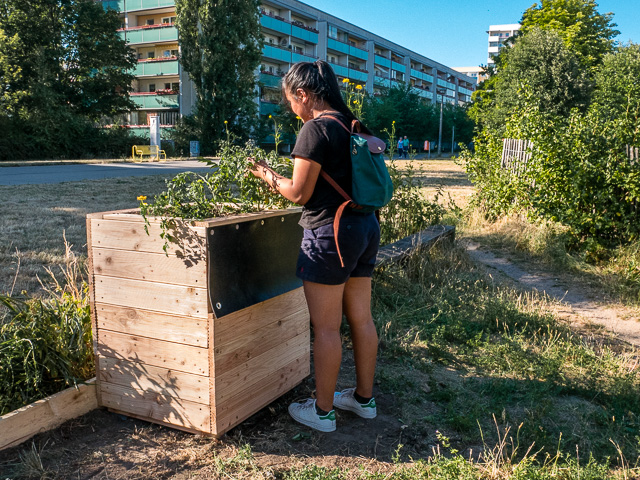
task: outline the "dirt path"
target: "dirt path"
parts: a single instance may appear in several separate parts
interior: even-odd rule
[[[470,257],[476,262],[509,278],[523,288],[544,293],[560,304],[556,312],[560,317],[569,321],[572,326],[581,327],[587,326],[591,328],[599,326],[617,335],[623,340],[640,347],[640,322],[634,317],[632,313],[622,307],[610,305],[602,305],[581,287],[574,284],[566,284],[551,274],[539,271],[533,272],[520,265],[515,264],[509,260],[482,249],[480,244],[467,240],[463,243]]]
[[[503,280],[507,279],[516,286],[529,290],[533,290],[547,294],[556,304],[555,313],[575,327],[579,328],[596,329],[603,328],[633,345],[640,346],[640,320],[637,315],[626,308],[597,300],[596,295],[570,280],[560,281],[557,276],[541,270],[538,266],[517,264],[482,247],[479,243],[465,239],[463,243],[470,257],[477,263],[484,265],[490,272],[499,272]],[[452,198],[458,207],[464,208],[468,203],[473,193],[473,188],[462,166],[450,159],[413,161],[415,176],[424,186],[424,192],[430,199],[439,191]],[[395,162],[402,168],[407,168],[410,162],[398,160]]]

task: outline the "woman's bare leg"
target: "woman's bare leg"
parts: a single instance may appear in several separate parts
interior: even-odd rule
[[[378,346],[378,338],[371,312],[371,277],[355,277],[349,279],[345,285],[343,299],[343,309],[349,324],[353,343],[356,372],[356,394],[366,398],[373,396],[373,386]]]
[[[333,409],[333,397],[341,363],[342,349],[340,334],[340,326],[342,318],[342,302],[345,285],[324,285],[304,280],[303,285],[314,333],[314,360],[316,391],[316,404],[321,410],[329,411]]]

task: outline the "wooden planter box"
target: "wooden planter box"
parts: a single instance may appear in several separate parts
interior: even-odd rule
[[[310,365],[309,315],[300,282],[295,278],[295,261],[302,233],[298,224],[300,208],[177,224],[171,233],[176,239],[164,253],[159,219],[152,219],[146,235],[142,217],[135,211],[104,212],[88,215],[87,227],[94,346],[96,355],[98,404],[116,412],[188,431],[219,436],[291,389],[309,375]]]

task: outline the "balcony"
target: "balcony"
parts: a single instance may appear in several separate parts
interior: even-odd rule
[[[291,25],[291,35],[296,38],[301,39],[310,43],[317,44],[318,42],[318,34],[314,31],[309,30],[310,27],[302,27],[295,25]]]
[[[126,7],[127,11],[143,10],[156,8],[167,7],[175,6],[175,0],[126,0]],[[120,1],[119,3],[125,3]]]
[[[354,45],[349,45],[349,55],[358,58],[362,60],[367,60],[368,58],[368,51],[362,49],[358,47],[352,46]]]
[[[280,89],[281,83],[282,75],[275,74],[267,72],[261,72],[259,76],[259,81],[263,86],[267,87],[276,88]]]
[[[280,104],[278,103],[262,102],[260,104],[260,114],[263,115],[268,115],[277,114],[280,110]]]
[[[378,55],[375,55],[374,59],[375,63],[375,64],[388,68],[392,67],[391,66],[391,62],[390,60],[385,58]]]
[[[126,11],[130,11],[143,10],[175,6],[175,0],[103,0],[101,2],[104,10],[113,9],[119,12],[124,12],[126,7]]]
[[[268,15],[262,14],[260,20],[262,27],[288,35],[291,35],[291,25],[283,19],[279,17],[272,17]]]
[[[104,10],[112,9],[118,11],[116,12],[120,12],[124,11],[124,0],[102,0],[101,3]]]
[[[406,73],[406,69],[405,65],[392,61],[391,64],[391,68],[393,68],[393,69],[403,73]]]
[[[172,91],[160,91],[156,92],[134,92],[130,94],[131,98],[140,110],[151,109],[175,109],[179,108],[179,99],[178,101],[179,93]]]
[[[287,63],[291,63],[291,51],[287,48],[282,48],[275,45],[267,44],[263,48],[263,56],[268,58],[277,60],[281,62]]]
[[[176,42],[178,39],[178,33],[177,29],[174,25],[166,24],[160,24],[156,25],[153,25],[134,27],[118,30],[119,35],[130,44],[155,43],[164,42]]]
[[[162,57],[157,59],[140,60],[137,65],[134,71],[134,75],[138,77],[147,76],[179,75],[177,57]]]
[[[362,82],[366,82],[368,79],[368,74],[358,69],[349,68],[348,72],[349,74],[348,78],[352,80],[357,80]]]
[[[318,57],[307,55],[300,53],[296,52],[292,52],[291,57],[291,61],[292,63],[296,63],[301,61],[310,62],[314,62],[316,61]]]
[[[349,52],[349,45],[332,38],[328,38],[327,41],[327,48],[344,54],[348,54]]]
[[[291,35],[297,38],[314,44],[318,44],[318,31],[299,22],[292,24],[288,22],[282,17],[272,16],[263,11],[260,19],[262,27],[287,35]]]
[[[329,62],[329,63],[333,69],[336,75],[347,78],[349,78],[349,71],[348,66],[337,63]]]

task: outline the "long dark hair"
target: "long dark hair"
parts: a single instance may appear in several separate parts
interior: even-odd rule
[[[331,66],[326,62],[322,60],[318,60],[314,62],[299,62],[293,65],[285,75],[282,81],[282,87],[283,93],[295,94],[298,88],[301,88],[313,96],[328,103],[333,108],[347,117],[349,128],[352,120],[358,120],[346,103],[343,98],[338,83],[337,78]],[[366,127],[362,124],[362,129],[365,133],[369,133]]]

